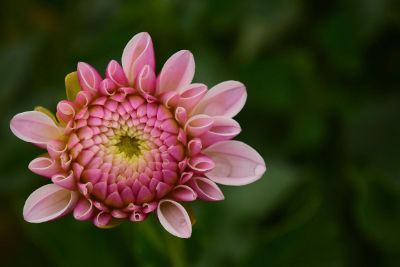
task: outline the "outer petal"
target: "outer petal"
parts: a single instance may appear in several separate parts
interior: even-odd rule
[[[246,88],[242,83],[235,81],[225,81],[215,86],[208,91],[204,97],[196,107],[191,114],[205,114],[211,116],[220,116],[233,117],[240,112],[244,105],[246,101],[247,97]]]
[[[243,142],[229,140],[231,141],[223,141],[212,145],[203,151],[204,154],[209,156],[215,163],[215,166],[212,170],[205,174],[211,180],[218,183],[228,185],[243,185],[251,183],[261,178],[266,170],[265,162],[259,154],[252,148]]]
[[[27,112],[20,113],[14,116],[10,123],[10,127],[12,132],[19,138],[24,141],[33,143],[38,145],[45,148],[46,143],[52,140],[58,139],[62,134],[61,130],[55,123],[52,119],[43,113],[38,111],[29,111]]]
[[[191,52],[186,50],[181,50],[176,53],[169,58],[164,65],[162,69],[158,78],[157,85],[157,89],[156,93],[160,94],[164,93],[168,91],[178,91],[183,88],[190,84],[194,76],[195,68],[195,64],[193,56]]]
[[[200,137],[203,146],[206,147],[220,141],[227,140],[229,140],[233,138],[241,132],[241,128],[238,122],[237,122],[233,119],[221,116],[216,116],[218,117],[213,117],[214,121],[212,128],[201,136]]]
[[[192,228],[191,222],[188,214],[184,207],[180,204],[172,200],[165,199],[160,201],[157,210],[157,215],[162,226],[169,232],[174,235],[178,237],[184,238],[188,238],[191,236]]]
[[[122,56],[122,66],[130,84],[133,85],[135,80],[139,73],[145,65],[149,65],[153,72],[155,67],[155,62],[154,51],[152,41],[150,36],[147,32],[143,32],[135,35],[128,43],[124,49]]]
[[[77,193],[63,188],[57,185],[53,184],[47,184],[34,191],[28,198],[25,203],[23,211],[23,215],[25,220],[32,223],[39,223],[55,219],[64,215],[70,212],[74,208],[76,203],[78,199],[78,195]]]
[[[195,83],[188,86],[188,87],[183,90],[180,96],[179,101],[177,105],[181,107],[185,108],[186,111],[190,112],[197,104],[203,98],[207,91],[207,86],[203,84]]]
[[[61,167],[60,165],[56,163],[56,161],[48,157],[40,157],[36,158],[30,162],[28,168],[33,172],[39,175],[44,176],[50,178],[61,171]]]
[[[224,196],[222,192],[218,186],[212,181],[206,178],[202,177],[193,177],[191,181],[190,179],[189,185],[190,183],[191,188],[193,188],[197,194],[199,198],[208,201],[220,201],[224,199]]]
[[[88,64],[83,62],[79,62],[77,67],[77,71],[79,82],[83,90],[85,90],[93,93],[96,94],[102,79],[100,75],[96,70],[95,68]]]

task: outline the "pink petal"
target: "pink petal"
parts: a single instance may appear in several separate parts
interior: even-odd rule
[[[60,217],[70,212],[74,208],[76,204],[78,199],[78,195],[77,193],[63,188],[57,185],[53,184],[48,184],[39,188],[30,195],[26,201],[23,209],[23,213],[24,219],[28,222],[35,223],[39,223],[55,219]]]
[[[95,209],[91,200],[90,199],[82,198],[81,198],[76,205],[73,211],[73,215],[76,220],[84,221],[89,219],[92,218]]]
[[[30,162],[28,167],[33,173],[50,178],[61,171],[61,167],[60,165],[56,163],[56,161],[48,157],[38,157]]]
[[[157,85],[157,89],[156,93],[160,94],[164,93],[168,91],[178,91],[183,88],[184,88],[190,84],[194,76],[195,68],[195,64],[193,56],[191,52],[186,50],[181,50],[173,55],[167,60],[162,69],[158,78]]]
[[[246,101],[247,95],[245,86],[241,83],[236,81],[225,81],[215,86],[208,91],[204,97],[200,102],[195,108],[191,114],[205,114],[211,116],[219,116],[234,117],[243,107]]]
[[[241,128],[239,124],[233,119],[221,116],[216,116],[218,117],[213,117],[214,121],[212,128],[207,132],[201,136],[200,137],[201,140],[204,147],[206,147],[220,141],[233,139],[236,136],[241,132]]]
[[[147,32],[143,32],[137,34],[129,41],[124,49],[122,56],[122,66],[130,84],[130,85],[134,85],[135,80],[139,73],[145,65],[149,65],[153,72],[155,67],[155,62],[154,51],[152,41],[150,36]]]
[[[185,125],[184,129],[187,134],[194,137],[199,136],[205,133],[212,128],[214,122],[213,118],[210,117],[206,115],[200,114],[201,115],[196,115],[190,118]]]
[[[193,177],[189,183],[190,185],[194,190],[197,194],[199,198],[208,201],[219,201],[224,200],[224,196],[222,192],[218,186],[215,183],[208,179],[203,177]]]
[[[165,199],[165,200],[160,201],[158,206],[157,213],[158,218],[163,227],[170,233],[178,237],[183,238],[188,238],[191,236],[192,228],[191,222],[188,214],[184,207],[180,204],[172,200]]]
[[[207,86],[203,84],[201,84],[196,83],[190,85],[186,88],[183,91],[180,95],[179,101],[176,105],[185,108],[187,112],[190,112],[199,102],[203,98],[207,91]]]
[[[188,186],[184,185],[179,185],[175,187],[171,193],[171,197],[174,199],[178,201],[192,201],[196,199],[197,198],[197,194],[196,193],[193,189]]]
[[[79,62],[77,68],[78,78],[82,89],[91,92],[96,93],[99,88],[100,83],[102,79],[100,75],[96,70],[95,68],[88,64],[83,62]]]
[[[146,96],[149,94],[153,94],[155,89],[156,76],[155,75],[154,71],[149,65],[145,65],[140,72],[137,79],[136,80],[136,87],[140,93],[144,96]]]
[[[111,60],[108,65],[106,71],[106,77],[111,80],[117,85],[120,87],[128,86],[128,81],[122,68],[118,62],[114,60]]]
[[[71,171],[66,175],[58,174],[54,175],[51,179],[53,183],[62,187],[69,190],[74,190],[77,188],[76,184],[76,180],[73,171]]]
[[[197,172],[203,173],[211,171],[215,166],[215,164],[213,160],[209,157],[204,155],[198,155],[189,159],[188,164],[191,169]]]
[[[211,180],[218,183],[228,185],[243,185],[251,183],[261,178],[266,170],[264,159],[252,148],[243,142],[230,140],[228,141],[221,141],[203,150],[203,153],[207,155],[215,162],[215,166],[212,170],[205,174]]]
[[[43,147],[51,140],[58,139],[62,134],[61,130],[50,117],[41,112],[35,111],[29,111],[27,112],[20,113],[14,116],[10,123],[10,128],[13,133],[19,138],[24,141],[33,143]]]

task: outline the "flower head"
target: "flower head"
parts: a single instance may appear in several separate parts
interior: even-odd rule
[[[206,85],[192,82],[195,66],[193,55],[185,49],[172,55],[164,65],[159,75],[155,75],[155,60],[152,42],[148,33],[139,33],[129,41],[123,52],[121,65],[113,60],[108,64],[104,78],[90,64],[79,62],[76,71],[66,76],[67,99],[58,102],[56,116],[43,108],[17,114],[10,122],[11,130],[17,137],[47,150],[46,154],[31,161],[28,167],[33,173],[50,178],[52,182],[39,188],[28,197],[22,212],[26,221],[36,223],[52,220],[72,212],[76,220],[92,220],[96,226],[105,228],[113,226],[124,220],[136,222],[144,220],[150,214],[155,212],[160,222],[171,234],[184,238],[191,237],[192,225],[188,214],[181,202],[196,200],[219,201],[225,198],[217,183],[227,185],[244,185],[255,181],[263,175],[266,169],[264,161],[256,151],[242,142],[232,140],[241,130],[240,126],[233,118],[245,104],[247,94],[244,85],[235,81],[223,82],[208,90]]]

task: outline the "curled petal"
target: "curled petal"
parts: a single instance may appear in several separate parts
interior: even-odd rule
[[[108,96],[114,95],[116,91],[117,87],[117,85],[110,79],[106,78],[100,82],[99,88],[99,92],[103,95]]]
[[[96,94],[102,79],[100,75],[92,66],[88,64],[83,62],[79,62],[77,67],[77,71],[80,84],[83,89],[84,90],[95,93]]]
[[[186,109],[185,109],[182,107],[177,107],[175,111],[175,119],[179,124],[184,125],[186,123],[187,119],[187,113]]]
[[[122,66],[130,85],[133,85],[137,76],[144,66],[147,65],[154,71],[155,64],[155,60],[153,46],[152,41],[150,36],[147,32],[143,32],[137,34],[129,41],[124,49],[122,56]]]
[[[209,172],[205,174],[211,180],[218,183],[228,185],[243,185],[251,183],[261,178],[264,173],[265,173],[266,169],[265,163],[263,159],[253,148],[242,142],[229,140],[230,141],[221,141],[203,150],[203,153],[209,156],[215,163],[215,167]]]
[[[234,117],[243,107],[245,103],[247,98],[247,94],[245,86],[241,83],[236,81],[225,81],[215,86],[208,91],[204,97],[195,108],[192,112],[192,114],[205,114],[211,116],[219,116]]]
[[[95,207],[94,209],[93,203],[90,199],[82,198],[81,198],[76,205],[73,211],[73,215],[76,220],[84,221],[87,220],[91,219],[94,213]]]
[[[179,201],[192,201],[196,199],[197,198],[197,194],[196,193],[191,187],[184,185],[179,185],[175,187],[171,193],[171,197],[176,200]]]
[[[212,128],[214,121],[212,117],[205,115],[201,114],[191,117],[187,122],[184,128],[185,132],[191,136],[195,136],[193,137],[199,136],[205,133]]]
[[[74,190],[78,187],[76,187],[76,182],[75,177],[73,171],[71,171],[66,175],[58,174],[54,175],[51,179],[53,183],[62,187],[70,190]]]
[[[202,143],[200,139],[198,138],[194,138],[188,142],[188,148],[189,156],[194,156],[200,153],[202,149]]]
[[[28,167],[33,173],[50,178],[61,171],[61,166],[54,160],[48,157],[38,157],[30,162]]]
[[[174,91],[169,91],[164,93],[158,98],[160,98],[162,103],[168,108],[175,107],[179,102],[180,97],[178,93]]]
[[[10,123],[10,127],[12,132],[19,138],[24,141],[33,143],[43,147],[51,140],[58,139],[62,134],[61,130],[55,123],[52,119],[43,113],[38,111],[30,111],[26,112],[20,113],[14,116]]]
[[[75,109],[74,105],[71,101],[65,100],[61,100],[57,105],[57,112],[56,114],[58,119],[66,123],[70,121],[75,115]]]
[[[110,213],[104,211],[100,211],[95,217],[93,221],[93,222],[97,227],[102,228],[109,228],[109,227],[112,222],[112,217]]]
[[[146,96],[149,94],[153,94],[155,89],[156,76],[155,75],[154,69],[152,69],[149,65],[145,65],[142,69],[139,74],[137,79],[136,80],[136,87],[140,93],[144,96]]]
[[[191,236],[192,228],[191,222],[188,214],[184,207],[179,203],[172,200],[165,199],[165,200],[160,201],[157,210],[157,215],[160,222],[165,229],[170,233],[178,237],[183,238],[188,238]]]
[[[181,50],[173,55],[167,60],[162,69],[158,78],[157,85],[156,94],[160,94],[164,93],[168,91],[178,91],[188,86],[191,82],[194,76],[195,68],[195,64],[193,56],[191,52],[186,50]]]
[[[197,155],[197,156],[190,158],[188,162],[189,167],[193,170],[202,173],[211,171],[214,168],[215,164],[213,160],[209,157],[204,155]]]
[[[199,198],[208,201],[220,201],[224,199],[224,196],[222,192],[218,186],[212,181],[206,178],[202,177],[193,177],[193,179],[191,179],[189,183],[190,185],[194,190],[197,194]]]
[[[207,90],[207,86],[203,84],[196,83],[190,85],[186,88],[183,91],[180,95],[179,101],[177,105],[184,108],[189,112],[195,107],[204,96],[206,94]]]
[[[238,122],[237,122],[233,119],[226,117],[220,116],[216,116],[218,117],[213,117],[214,121],[212,128],[207,132],[201,136],[200,137],[202,144],[206,147],[220,141],[233,139],[236,136],[241,132],[241,128]]]
[[[78,199],[78,195],[77,193],[63,188],[57,185],[53,184],[48,184],[39,188],[32,193],[28,198],[25,203],[23,211],[23,215],[25,220],[32,223],[39,223],[55,219],[60,217],[70,212],[74,208],[76,204]]]
[[[114,60],[111,60],[108,65],[106,71],[106,77],[112,81],[117,85],[120,87],[123,87],[128,86],[128,81],[122,68],[118,62]]]

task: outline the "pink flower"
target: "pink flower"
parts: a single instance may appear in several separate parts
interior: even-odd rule
[[[258,180],[266,170],[264,160],[254,149],[242,142],[232,140],[241,130],[240,126],[233,118],[245,104],[247,94],[244,85],[236,81],[223,82],[208,90],[206,85],[192,82],[196,65],[191,52],[183,50],[172,55],[164,65],[159,75],[155,75],[155,59],[152,41],[148,33],[139,33],[130,40],[123,52],[121,65],[113,59],[107,66],[105,77],[101,76],[93,67],[86,63],[78,63],[77,71],[66,76],[67,100],[60,101],[57,106],[56,119],[50,112],[43,108],[17,114],[10,122],[11,130],[17,137],[47,150],[46,154],[34,159],[28,166],[32,172],[51,179],[51,183],[39,188],[28,197],[22,212],[26,221],[36,223],[52,220],[72,212],[77,220],[91,220],[96,226],[104,228],[113,226],[124,220],[136,222],[144,220],[151,213],[156,213],[160,222],[169,233],[186,239],[191,236],[192,224],[189,216],[181,202],[196,200],[219,201],[225,197],[216,183],[227,185],[245,185]]]

